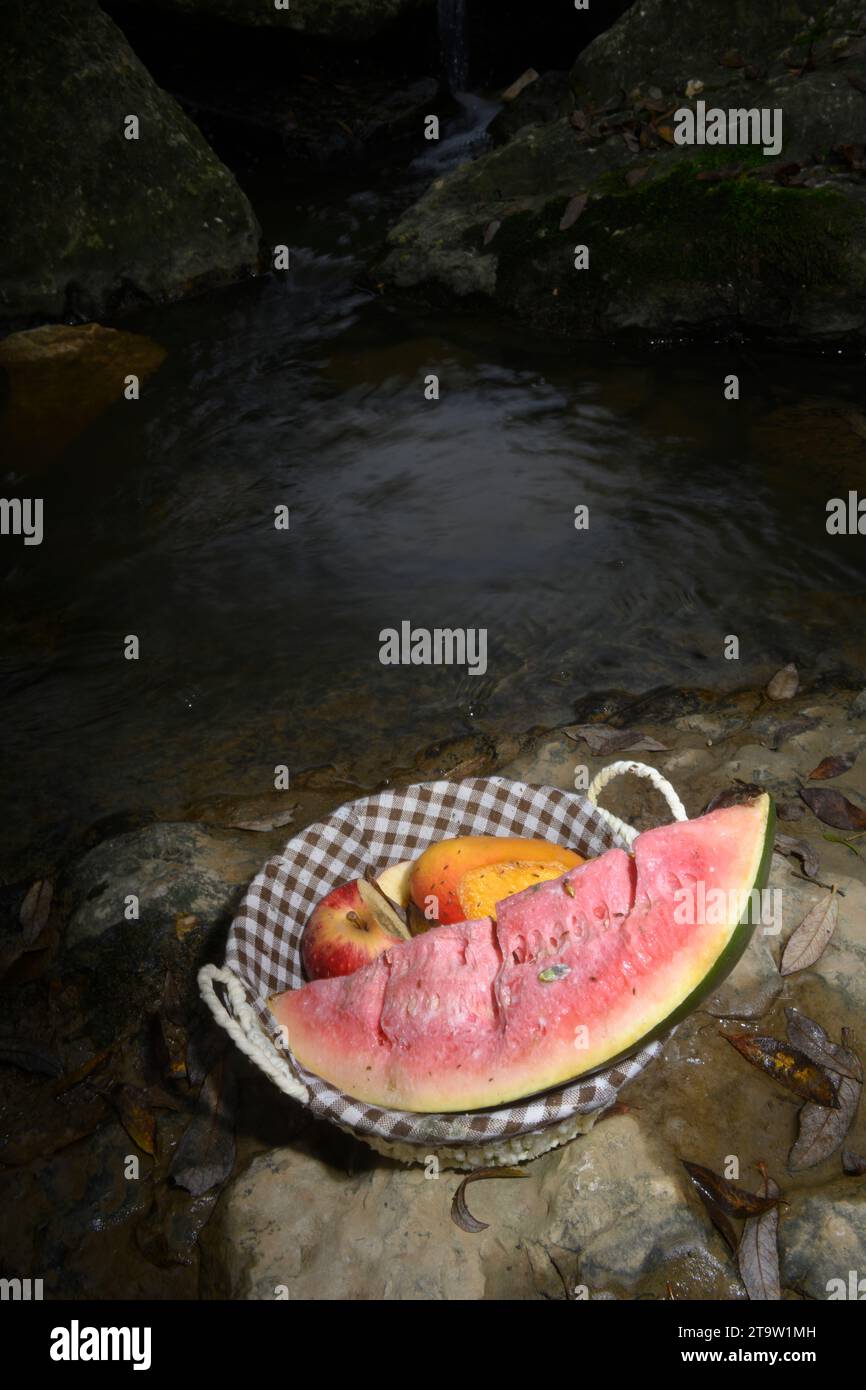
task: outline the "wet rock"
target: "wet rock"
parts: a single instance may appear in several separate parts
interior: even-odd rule
[[[371,38],[405,15],[431,6],[436,0],[305,0],[301,3],[281,4],[279,8],[261,0],[136,0],[137,8],[170,11],[201,18],[225,21],[245,26],[282,28],[301,33],[338,39],[342,41],[359,41]]]
[[[666,0],[644,0],[586,50],[571,78],[579,99],[594,103],[586,129],[576,132],[567,116],[527,126],[505,145],[440,179],[394,228],[380,275],[389,285],[433,301],[488,299],[517,321],[576,339],[631,333],[653,336],[714,330],[771,333],[786,341],[866,338],[866,183],[851,151],[860,145],[866,75],[866,46],[858,40],[842,51],[832,46],[854,21],[845,5],[835,6],[815,48],[815,70],[792,67],[781,51],[805,23],[802,7],[780,3],[738,11],[737,44],[760,58],[769,76],[759,79],[717,61],[730,46],[728,14],[712,19],[698,0],[680,6]],[[784,145],[779,156],[767,159],[758,146],[719,149],[675,146],[653,129],[644,94],[652,87],[672,109],[683,103],[687,81],[704,79],[706,96],[720,73],[725,107],[782,109]],[[576,194],[587,194],[586,207],[573,227],[563,215]],[[589,266],[575,267],[575,247],[589,247]],[[496,237],[485,239],[485,228],[498,222]],[[705,80],[700,68],[712,61],[713,73]],[[795,173],[801,186],[786,186]]]
[[[262,857],[260,846],[239,834],[223,834],[185,823],[157,823],[142,830],[107,841],[86,855],[72,871],[67,886],[74,905],[66,940],[71,947],[100,937],[113,928],[125,924],[134,932],[136,923],[125,916],[125,900],[130,893],[138,896],[140,920],[156,921],[165,928],[172,926],[178,916],[193,915],[207,925],[224,920],[233,909],[238,892],[259,868]]]
[[[52,1157],[35,1155],[29,1168],[0,1172],[0,1196],[5,1213],[15,1204],[27,1211],[29,1220],[21,1223],[3,1222],[4,1275],[43,1277],[45,1297],[90,1298],[118,1297],[118,1270],[123,1269],[123,1295],[132,1298],[194,1297],[195,1270],[159,1268],[140,1258],[135,1243],[135,1231],[152,1202],[151,1160],[139,1153],[119,1124],[112,1123]],[[137,1170],[129,1161],[137,1158]]]
[[[490,1229],[468,1236],[450,1221],[450,1204],[460,1176],[446,1173],[428,1180],[422,1168],[402,1169],[378,1159],[370,1170],[349,1177],[309,1154],[286,1148],[257,1157],[224,1195],[203,1236],[203,1296],[272,1299],[285,1287],[289,1298],[469,1299],[563,1297],[562,1285],[547,1253],[573,1265],[592,1295],[614,1288],[664,1292],[666,1278],[681,1280],[697,1296],[731,1296],[733,1283],[707,1245],[705,1225],[686,1200],[674,1156],[656,1152],[633,1118],[620,1116],[596,1125],[590,1134],[528,1165],[522,1182],[490,1180],[470,1188],[470,1208]]]
[[[699,1208],[688,1199],[684,1174],[673,1152],[656,1143],[635,1116],[627,1115],[604,1121],[580,1144],[571,1146],[567,1163],[563,1154],[556,1171],[544,1184],[552,1221],[551,1234],[558,1245],[580,1251],[580,1278],[589,1287],[617,1286],[630,1297],[639,1291],[663,1296],[667,1279],[689,1289],[692,1297],[736,1297],[736,1281]]]
[[[833,1297],[863,1299],[866,1287],[858,1285],[866,1270],[866,1188],[850,1179],[840,1179],[837,1183],[817,1191],[803,1193],[794,1201],[780,1223],[781,1268],[784,1286],[800,1291],[808,1297],[823,1300]]]
[[[195,289],[240,278],[258,267],[259,228],[251,208],[236,182],[173,99],[155,85],[111,20],[90,0],[59,0],[49,10],[10,0],[0,13],[0,37],[6,58],[6,77],[0,97],[0,119],[5,133],[0,152],[0,174],[11,224],[3,230],[4,269],[0,282],[0,320],[29,321],[39,318],[94,317],[135,303],[176,298]],[[125,138],[128,115],[139,121],[139,139]]]
[[[780,51],[809,26],[814,9],[800,0],[767,0],[759,6],[740,0],[730,6],[709,8],[699,0],[640,0],[610,29],[596,38],[581,54],[572,71],[572,80],[580,97],[603,102],[613,94],[651,85],[684,95],[688,81],[703,81],[705,98],[712,90],[726,88],[741,80],[744,65],[765,63],[769,54]],[[734,59],[733,49],[742,57],[742,68],[722,65],[721,58]]]
[[[850,707],[850,714],[852,718],[863,718],[866,714],[866,689],[863,689],[854,699]]]
[[[195,971],[205,958],[223,958],[225,934],[245,888],[267,855],[257,835],[214,831],[190,824],[161,823],[111,839],[91,850],[71,870],[62,890],[70,912],[63,971],[81,979],[89,1035],[102,1046],[161,1003],[167,968],[176,976],[183,1001],[191,1007],[196,998]],[[129,916],[131,896],[138,898],[137,918]]]
[[[537,79],[527,86],[512,100],[506,103],[490,125],[490,134],[498,144],[505,143],[529,124],[545,123],[569,114],[574,108],[575,100],[568,73],[554,70],[540,75]]]
[[[148,338],[91,323],[79,326],[49,325],[8,336],[0,344],[0,371],[5,372],[9,392],[8,403],[0,420],[0,452],[9,465],[19,469],[40,466],[61,453],[68,443],[115,401],[122,399],[128,375],[134,374],[142,384],[163,362],[166,351]]]

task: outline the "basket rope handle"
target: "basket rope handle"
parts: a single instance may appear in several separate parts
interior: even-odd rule
[[[617,776],[628,773],[646,778],[664,796],[675,819],[680,821],[688,819],[685,808],[674,788],[656,768],[636,761],[625,760],[612,763],[598,772],[586,792],[587,799],[613,831],[631,848],[639,833],[636,828],[629,825],[611,812],[597,805],[599,796],[606,785]]]
[[[267,1039],[246,999],[240,980],[230,969],[209,963],[200,969],[197,978],[201,995],[217,1022],[229,1035],[240,1049],[266,1073],[282,1091],[302,1103],[306,1103],[309,1098],[308,1088],[295,1076],[287,1061],[279,1055],[274,1044]],[[215,986],[218,982],[225,987],[229,1008],[225,1006],[217,994]]]

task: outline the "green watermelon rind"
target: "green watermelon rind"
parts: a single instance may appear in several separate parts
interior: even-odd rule
[[[748,904],[727,945],[716,959],[713,965],[686,999],[649,1032],[620,1052],[587,1071],[575,1075],[567,1084],[599,1073],[634,1055],[650,1043],[666,1035],[689,1015],[725,981],[746,951],[758,923],[752,920],[752,901],[750,892]],[[768,795],[768,810],[763,847],[752,889],[764,890],[768,883],[775,839],[776,815],[774,800]]]

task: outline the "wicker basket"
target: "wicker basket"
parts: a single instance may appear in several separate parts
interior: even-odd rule
[[[336,884],[417,856],[430,842],[462,835],[485,834],[546,838],[593,858],[616,844],[630,849],[637,832],[597,804],[599,793],[612,777],[628,772],[647,778],[666,798],[675,819],[687,818],[677,794],[655,769],[636,762],[618,762],[602,770],[585,795],[495,778],[435,782],[377,794],[339,808],[325,820],[308,827],[265,865],[250,887],[230,931],[225,966],[204,966],[199,975],[200,990],[218,1023],[281,1090],[382,1153],[403,1161],[425,1163],[434,1154],[441,1167],[470,1168],[515,1163],[538,1155],[591,1128],[599,1112],[611,1106],[621,1087],[660,1053],[664,1041],[656,1041],[606,1069],[520,1102],[461,1114],[421,1114],[389,1110],[358,1101],[305,1070],[282,1044],[280,1031],[266,1004],[270,995],[304,985],[299,948],[303,928],[316,902]]]

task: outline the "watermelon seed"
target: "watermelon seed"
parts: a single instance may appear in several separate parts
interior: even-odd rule
[[[573,898],[575,895],[575,891],[573,886],[569,881],[564,881],[563,886],[565,893],[569,896]]]

